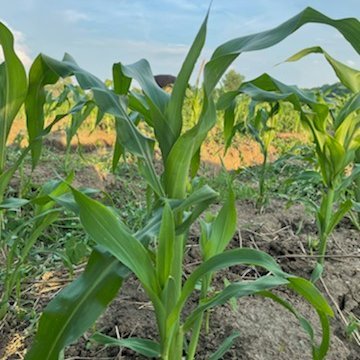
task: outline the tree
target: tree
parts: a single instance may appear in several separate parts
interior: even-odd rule
[[[223,89],[225,92],[232,91],[236,90],[241,84],[245,78],[245,77],[233,69],[230,69],[225,75],[222,81],[222,85]]]

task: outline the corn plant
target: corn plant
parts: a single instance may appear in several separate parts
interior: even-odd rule
[[[232,40],[218,47],[204,68],[203,103],[197,123],[187,131],[183,131],[182,109],[188,81],[205,42],[207,23],[207,16],[198,33],[183,64],[170,95],[156,85],[148,62],[143,60],[128,66],[118,63],[113,66],[114,90],[109,89],[98,79],[79,67],[71,56],[66,54],[62,62],[40,55],[35,61],[37,70],[30,93],[35,105],[36,92],[50,82],[73,75],[84,90],[91,90],[95,102],[102,112],[114,115],[116,123],[117,140],[114,152],[114,166],[124,150],[138,157],[139,170],[145,179],[152,194],[152,215],[144,227],[132,233],[120,219],[115,209],[106,206],[69,186],[72,196],[50,196],[53,200],[78,214],[85,230],[97,244],[82,275],[50,302],[41,317],[37,335],[25,359],[58,359],[64,349],[90,327],[114,297],[129,274],[135,274],[153,305],[159,334],[158,341],[134,338],[112,339],[100,334],[93,337],[100,342],[130,348],[146,356],[167,359],[182,359],[185,350],[187,360],[195,357],[204,315],[208,310],[233,298],[254,294],[270,298],[282,305],[298,318],[305,331],[309,334],[314,359],[324,359],[329,345],[329,317],[333,312],[315,286],[306,280],[283,272],[274,259],[260,251],[246,248],[226,250],[236,227],[236,211],[233,194],[230,187],[228,198],[213,222],[203,227],[200,243],[203,261],[187,279],[183,282],[184,251],[190,226],[217,197],[216,193],[207,186],[196,188],[188,175],[196,173],[199,162],[200,146],[216,122],[216,111],[213,95],[215,87],[226,70],[241,52],[260,50],[274,45],[308,22],[320,22],[334,26],[348,39],[355,37],[351,20],[332,20],[310,7],[278,27],[265,32]],[[253,281],[232,283],[219,293],[212,293],[210,285],[214,272],[236,264],[243,264],[263,267],[269,274]],[[322,339],[319,345],[314,338],[311,325],[292,305],[271,292],[274,287],[287,285],[307,300],[318,313],[322,329]],[[182,316],[184,307],[199,281],[201,284],[200,300],[196,308],[186,317]],[[155,139],[148,138],[139,131],[133,118],[134,111],[139,113],[146,123],[154,129]],[[156,142],[161,151],[164,170],[160,177],[153,166],[153,149]],[[30,117],[38,115],[44,103],[37,101],[37,106],[27,111]],[[133,78],[143,89],[143,95],[129,90]],[[218,360],[235,335],[211,358]],[[42,130],[40,125],[32,129],[29,136],[35,139]],[[41,152],[41,145],[33,149],[35,162]]]
[[[0,22],[0,44],[3,50],[4,60],[0,65],[0,82],[1,86],[0,95],[0,177],[0,202],[2,202],[4,196],[4,192],[12,175],[17,168],[11,170],[13,171],[6,170],[6,144],[11,127],[14,120],[25,100],[27,92],[27,79],[24,67],[14,50],[14,40],[10,31]]]
[[[4,317],[9,308],[9,302],[14,294],[14,289],[20,287],[21,277],[21,270],[35,242],[45,229],[56,220],[59,214],[59,210],[54,208],[55,202],[48,198],[44,198],[41,190],[33,199],[10,198],[6,197],[7,188],[11,179],[35,144],[41,144],[43,136],[49,133],[55,123],[68,114],[75,113],[76,109],[62,115],[57,116],[48,126],[42,128],[37,134],[36,138],[30,139],[28,146],[21,150],[20,154],[13,164],[7,163],[7,140],[14,120],[25,102],[31,109],[31,101],[29,102],[28,90],[31,85],[31,74],[29,87],[27,76],[23,65],[14,50],[14,37],[4,24],[0,23],[0,39],[4,60],[0,65],[0,220],[0,245],[3,253],[6,257],[6,261],[2,266],[1,277],[3,281],[0,299],[0,320]],[[12,211],[20,212],[25,205],[33,214],[33,218],[25,221],[13,230],[10,216],[6,216]],[[66,100],[67,92],[63,92],[57,99],[59,103],[43,109],[46,114],[54,110]],[[37,119],[35,115],[33,118],[27,118],[27,126],[31,128],[37,127]],[[39,96],[45,100],[47,92],[43,88],[41,94],[37,93],[35,99]],[[53,190],[56,195],[59,191],[56,186]],[[32,66],[30,73],[34,70]]]
[[[27,92],[27,79],[24,67],[14,50],[14,39],[8,28],[0,22],[0,44],[3,52],[4,60],[0,65],[0,205],[0,235],[1,233],[0,244],[5,254],[9,252],[4,237],[4,230],[5,222],[3,222],[6,209],[18,206],[22,204],[22,200],[12,199],[8,200],[4,199],[6,190],[11,178],[19,166],[24,157],[26,156],[27,150],[23,151],[16,163],[7,168],[6,159],[7,149],[6,144],[11,127],[14,120],[25,100]],[[3,287],[3,292],[0,299],[0,320],[7,311],[9,294],[8,287],[5,283]]]
[[[2,248],[6,253],[6,260],[2,274],[3,281],[1,298],[0,299],[0,318],[4,317],[9,307],[9,302],[14,296],[14,289],[20,289],[23,273],[23,268],[32,248],[45,229],[46,229],[58,219],[61,211],[54,201],[47,194],[60,195],[68,190],[61,181],[46,183],[36,196],[29,200],[16,198],[7,198],[0,206],[1,210],[5,209],[8,211],[19,211],[20,208],[33,213],[29,220],[22,217],[21,224],[17,226],[12,230],[7,230],[2,240]],[[19,303],[21,295],[18,290],[12,302]],[[69,182],[73,176],[69,176]],[[11,220],[11,216],[7,217]]]
[[[283,101],[290,101],[296,110],[300,112],[302,122],[312,134],[324,189],[322,195],[321,205],[315,206],[317,219],[319,244],[318,254],[319,256],[317,265],[312,275],[312,280],[316,281],[322,274],[328,237],[335,227],[353,206],[353,201],[341,197],[351,184],[355,182],[355,194],[359,194],[356,185],[359,181],[359,165],[356,161],[360,145],[360,126],[359,107],[360,73],[337,61],[319,47],[304,49],[287,60],[294,61],[312,52],[323,53],[336,72],[342,83],[355,93],[343,106],[337,115],[330,116],[328,106],[324,103],[318,103],[313,95],[294,87],[287,86],[265,75],[250,82],[252,96],[262,100],[273,101],[277,99]],[[219,101],[221,108],[231,109],[231,103],[238,92],[247,92],[246,88],[241,88],[237,91],[229,94]],[[319,176],[316,172],[307,171],[303,176]],[[305,104],[311,108],[310,112],[301,107],[301,103]],[[350,165],[352,169],[350,176],[346,171]],[[354,48],[360,42],[354,41]]]
[[[259,144],[263,159],[259,176],[259,191],[256,206],[261,212],[264,206],[267,202],[266,176],[268,164],[270,146],[276,134],[277,116],[280,106],[278,102],[262,105],[258,105],[257,101],[252,100],[249,105],[247,115],[242,114],[239,116],[240,120],[235,123],[237,108],[237,103],[236,99],[233,99],[226,109],[224,115],[224,136],[227,150],[231,144],[232,139],[237,131],[244,134],[250,134],[253,139]],[[229,97],[225,96],[219,98],[218,107],[221,110],[224,106],[223,101]],[[245,87],[244,85],[243,89],[232,92],[233,95],[238,94],[243,92],[246,93]]]
[[[226,93],[221,96],[217,103],[218,110],[224,110],[224,136],[226,149],[230,147],[234,136],[236,132],[249,133],[260,146],[263,159],[261,170],[259,177],[259,192],[256,205],[261,211],[267,200],[266,176],[270,146],[276,134],[278,119],[277,115],[281,108],[289,104],[293,106],[295,114],[299,112],[303,113],[301,103],[304,103],[312,107],[317,111],[327,113],[328,109],[325,105],[318,104],[315,96],[311,92],[302,90],[296,87],[286,85],[266,74],[264,74],[259,77],[250,81],[243,83],[237,90]],[[251,99],[248,107],[248,111],[247,115],[237,114],[237,99],[246,95]]]
[[[317,266],[313,273],[312,280],[317,280],[322,274],[327,243],[327,239],[335,227],[353,206],[353,202],[349,199],[342,200],[341,195],[350,185],[354,184],[355,194],[355,209],[357,209],[360,197],[359,187],[360,181],[360,87],[360,72],[336,60],[320,47],[306,48],[291,57],[286,61],[296,61],[309,54],[316,53],[321,53],[332,67],[342,84],[348,88],[353,94],[350,98],[342,107],[336,116],[331,117],[330,129],[325,120],[319,123],[307,122],[313,137],[322,178],[325,188],[320,206],[317,212],[317,217],[319,236],[319,258]],[[360,47],[360,26],[357,30],[358,36],[355,45]],[[350,166],[352,169],[350,174],[346,171]],[[334,208],[337,203],[337,209]]]

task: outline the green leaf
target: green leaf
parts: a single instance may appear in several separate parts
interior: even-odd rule
[[[360,109],[360,93],[358,93],[354,95],[342,106],[335,120],[335,128],[337,129],[350,114]]]
[[[234,131],[233,130],[235,119],[236,101],[232,100],[230,104],[226,109],[224,115],[224,131],[225,149],[225,153],[229,147],[231,143],[231,141],[234,135]]]
[[[205,311],[216,306],[221,305],[227,302],[232,298],[238,298],[246,296],[253,295],[261,291],[270,290],[274,288],[282,285],[286,285],[289,283],[287,279],[283,277],[271,276],[263,276],[258,279],[253,281],[234,283],[231,284],[211,298],[200,302],[200,305],[187,317],[183,326],[185,331],[190,330],[193,324],[200,315]]]
[[[145,247],[134,237],[109,208],[83,194],[72,188],[72,190],[75,200],[79,206],[80,214],[80,220],[85,230],[97,244],[101,245],[106,249],[137,276],[151,298],[156,299],[156,294],[160,293],[159,286],[151,259]]]
[[[31,151],[33,168],[36,166],[40,158],[42,147],[42,143],[39,137],[44,127],[44,106],[46,99],[45,85],[54,84],[60,78],[52,69],[48,67],[43,58],[40,54],[34,61],[30,69],[29,76],[29,88],[25,103],[26,118],[29,141],[32,145]]]
[[[170,274],[173,261],[174,252],[175,232],[175,223],[173,213],[168,203],[165,203],[163,210],[162,218],[158,240],[158,246],[156,254],[156,264],[157,276],[159,280],[161,288],[164,286]]]
[[[326,354],[329,347],[330,335],[330,331],[328,315],[329,316],[333,317],[334,315],[333,311],[323,296],[319,291],[312,283],[307,280],[300,278],[293,277],[289,279],[290,283],[289,287],[291,288],[308,301],[316,310],[320,319],[323,332],[322,337],[322,341],[319,347],[317,347],[313,353],[314,355],[314,359],[318,359],[320,360],[324,358]],[[320,277],[322,272],[322,265],[318,263],[312,275],[315,275],[315,277]]]
[[[272,46],[280,42],[290,35],[302,26],[308,23],[320,23],[329,25],[337,29],[348,41],[359,54],[360,52],[360,43],[359,39],[360,23],[357,19],[353,18],[335,20],[328,17],[308,6],[307,8],[292,18],[280,25],[270,30],[234,39],[227,42],[218,47],[213,54],[210,60],[205,66],[204,79],[206,93],[210,94],[213,90],[223,74],[232,62],[243,52],[254,51],[264,49]]]
[[[169,125],[172,129],[174,134],[174,140],[176,140],[180,135],[182,127],[182,109],[184,102],[186,89],[188,86],[189,81],[195,65],[199,57],[205,42],[206,37],[208,17],[209,13],[208,12],[189,51],[174,84],[171,96],[166,113],[168,119]],[[168,154],[164,154],[165,161]],[[172,146],[175,141],[170,145]]]
[[[47,305],[41,317],[37,333],[31,348],[24,359],[29,360],[58,360],[60,352],[84,333],[95,321],[98,317],[106,308],[109,303],[116,295],[122,283],[122,278],[127,269],[115,258],[111,256],[101,248],[96,248],[92,253],[88,262],[86,269],[80,277],[65,288]]]
[[[160,357],[160,345],[156,342],[147,339],[135,338],[117,339],[104,335],[100,333],[96,333],[90,338],[93,340],[101,344],[111,346],[123,347],[128,348],[142,355],[149,357],[156,358]]]
[[[309,336],[312,344],[313,359],[320,360],[324,358],[328,350],[329,346],[330,333],[329,332],[329,321],[327,316],[320,312],[318,312],[322,328],[322,341],[320,345],[321,346],[317,346],[314,336],[314,331],[309,321],[300,314],[297,311],[291,304],[278,296],[270,292],[267,291],[263,292],[259,292],[258,295],[270,298],[284,307],[294,315],[298,320],[301,326],[304,330]]]
[[[4,169],[6,157],[6,143],[13,121],[26,97],[27,89],[27,80],[24,67],[14,50],[14,38],[11,32],[4,24],[0,22],[0,44],[2,48],[2,53],[5,61],[0,64],[0,173],[2,173]]]
[[[353,206],[353,204],[352,200],[348,199],[339,205],[339,207],[335,213],[331,216],[331,219],[327,229],[327,233],[329,234],[333,231],[336,226],[344,217],[348,211],[350,211]]]
[[[296,277],[289,277],[288,279],[290,283],[289,287],[296,291],[300,295],[306,299],[315,309],[325,314],[330,316],[334,316],[333,311],[323,296],[315,286],[309,281],[302,278]]]
[[[288,275],[282,271],[282,270],[273,258],[269,255],[261,251],[247,248],[243,248],[239,249],[229,250],[214,256],[200,265],[188,278],[184,284],[182,289],[181,296],[171,315],[169,316],[168,321],[170,327],[179,312],[182,308],[185,302],[194,289],[198,281],[205,275],[235,265],[242,264],[259,266],[264,268],[275,275],[280,279],[284,280]]]
[[[285,101],[291,103],[296,111],[303,112],[301,104],[304,103],[308,105],[318,116],[321,122],[321,126],[324,128],[325,124],[323,124],[328,114],[328,105],[318,103],[313,93],[301,89],[296,86],[287,85],[265,73],[258,77],[250,81],[242,83],[238,90],[227,93],[220,97],[217,106],[218,109],[226,109],[231,106],[232,101],[234,101],[235,97],[242,93],[249,95],[254,102],[272,102]],[[252,103],[251,106],[255,106]]]
[[[117,132],[113,151],[112,166],[112,171],[115,172],[117,166],[120,160],[121,156],[125,154],[125,151],[121,143],[118,133]]]
[[[183,199],[186,193],[186,187],[190,168],[193,157],[197,151],[198,151],[208,132],[216,123],[216,117],[215,104],[211,98],[208,102],[205,98],[203,112],[197,125],[192,128],[179,137],[173,146],[165,163],[164,180],[166,193],[170,198]]]
[[[311,274],[311,278],[310,279],[312,283],[316,283],[321,277],[324,269],[324,265],[317,262],[316,265]]]
[[[141,58],[141,60],[131,65],[115,64],[126,77],[135,79],[139,84],[147,98],[151,116],[156,136],[164,158],[169,151],[172,143],[177,137],[171,125],[167,120],[165,116],[165,112],[169,99],[169,95],[162,89],[156,83],[149,64],[147,60]]]
[[[218,214],[211,227],[211,231],[209,239],[206,243],[205,247],[204,252],[205,259],[209,259],[210,257],[223,252],[224,250],[231,240],[235,232],[236,228],[237,219],[235,203],[235,196],[230,184],[229,186],[229,192],[227,200],[222,208]]]
[[[114,64],[112,69],[113,77],[114,92],[117,94],[121,95],[125,95],[128,93],[131,83],[131,78],[128,77],[123,74],[121,64]]]
[[[0,198],[2,201],[3,197],[4,192],[5,194],[6,189],[9,184],[12,177],[15,173],[22,162],[30,150],[30,147],[26,147],[28,148],[23,149],[20,156],[18,158],[13,165],[8,168],[0,174]]]
[[[318,171],[307,170],[302,172],[295,178],[298,181],[312,181],[316,183],[320,183],[321,181],[321,176]]]
[[[94,101],[87,101],[82,99],[72,108],[72,114],[70,127],[66,128],[66,151],[69,151],[71,146],[71,142],[73,138],[76,134],[80,127],[83,123],[89,116],[95,107]]]
[[[297,53],[292,56],[285,61],[289,62],[296,61],[310,54],[319,53],[323,54],[325,58],[332,67],[342,84],[349,88],[352,92],[357,93],[360,91],[360,71],[354,69],[338,61],[333,58],[325,51],[321,47],[317,46],[316,47],[312,47],[304,49]]]
[[[20,208],[25,205],[29,203],[30,201],[26,199],[16,198],[6,198],[0,205],[0,209],[16,209]]]
[[[229,336],[225,339],[219,347],[217,351],[210,356],[209,360],[217,360],[222,359],[223,355],[231,348],[233,344],[235,339],[238,338],[241,334],[240,332],[236,331]]]

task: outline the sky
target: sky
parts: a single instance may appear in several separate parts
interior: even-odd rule
[[[150,63],[154,74],[177,74],[189,48],[204,18],[210,1],[206,0],[43,0],[0,0],[0,20],[14,32],[17,52],[28,69],[39,52],[60,60],[65,52],[71,53],[79,65],[104,80],[111,77],[112,64],[120,61],[126,65],[145,57]],[[242,54],[231,67],[250,80],[266,72],[283,82],[304,87],[311,87],[336,82],[336,77],[330,67],[321,55],[312,55],[295,63],[281,63],[287,58],[305,47],[321,46],[333,57],[352,67],[360,69],[360,57],[334,28],[318,24],[310,24],[305,26],[279,44],[269,49]],[[213,0],[208,26],[207,41],[199,62],[208,60],[217,46],[231,39],[269,29],[276,26],[310,6],[333,18],[360,17],[360,0]],[[199,70],[199,64],[193,75],[193,82]]]

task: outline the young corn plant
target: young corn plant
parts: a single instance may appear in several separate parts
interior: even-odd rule
[[[224,137],[227,150],[228,149],[236,132],[249,133],[260,146],[261,152],[263,156],[262,168],[259,176],[259,192],[256,205],[258,209],[262,210],[267,201],[267,194],[266,179],[270,146],[276,135],[278,120],[278,114],[282,106],[290,104],[294,107],[294,112],[302,112],[301,103],[309,104],[317,110],[318,109],[327,113],[327,107],[317,103],[314,94],[308,91],[301,90],[296,87],[286,85],[271,77],[267,74],[264,74],[253,80],[244,83],[236,90],[224,94],[218,99],[217,106],[217,110],[224,110]],[[248,115],[244,119],[242,114],[237,114],[237,97],[246,95],[251,99],[248,108]]]
[[[14,38],[10,31],[4,24],[0,23],[0,43],[2,50],[4,60],[0,65],[0,236],[0,246],[4,254],[6,254],[7,260],[12,258],[13,250],[6,241],[6,211],[24,205],[23,199],[5,199],[6,191],[12,177],[26,155],[29,149],[23,150],[21,155],[14,164],[7,166],[7,140],[14,120],[25,100],[27,93],[27,79],[24,67],[14,50]],[[5,276],[4,283],[0,299],[0,320],[4,317],[9,307],[9,300],[13,286],[13,282],[7,282],[11,273],[9,268],[13,263],[9,260],[2,272]]]
[[[336,226],[353,206],[352,199],[347,199],[343,200],[341,196],[350,185],[359,178],[360,172],[360,166],[354,165],[355,155],[356,151],[360,148],[360,116],[355,117],[349,116],[331,133],[325,129],[319,130],[313,127],[312,130],[316,147],[316,152],[324,187],[320,206],[317,211],[317,216],[319,243],[318,253],[319,257],[317,265],[312,275],[312,280],[315,281],[320,277],[323,271],[325,257],[328,238]],[[347,172],[348,167],[353,168],[350,175]]]
[[[14,39],[12,33],[4,24],[0,23],[0,43],[4,60],[0,65],[0,236],[0,247],[6,260],[2,265],[1,274],[2,284],[0,298],[0,320],[5,316],[10,306],[10,301],[14,303],[19,299],[19,295],[13,300],[14,289],[20,287],[22,268],[35,242],[45,229],[56,220],[59,214],[59,210],[55,208],[56,203],[49,198],[43,198],[42,189],[33,199],[12,198],[5,196],[11,179],[22,163],[28,153],[33,150],[34,143],[41,144],[42,137],[49,133],[53,125],[67,114],[57,116],[48,126],[44,127],[37,133],[36,138],[30,139],[28,146],[23,149],[14,163],[7,163],[7,142],[12,125],[21,108],[26,103],[30,109],[28,90],[31,85],[31,75],[29,87],[27,76],[23,65],[14,50]],[[12,211],[20,212],[25,205],[33,214],[33,218],[25,221],[14,229],[11,221],[12,217],[7,215]],[[27,118],[27,128],[37,127],[37,119],[35,115],[32,119]],[[53,110],[65,101],[66,93],[59,95],[57,104],[52,107]],[[41,97],[45,102],[46,92],[44,88],[41,93],[36,93],[35,100]],[[53,190],[55,195],[62,188],[59,182]],[[45,112],[50,110],[45,108]],[[71,110],[70,114],[75,111]]]
[[[157,341],[137,338],[113,339],[98,333],[93,338],[103,343],[130,348],[148,357],[178,360],[195,358],[204,316],[208,310],[233,298],[254,294],[270,298],[282,305],[298,318],[302,327],[309,335],[314,359],[324,359],[329,345],[329,317],[333,313],[325,300],[313,284],[304,279],[283,272],[274,259],[260,251],[246,248],[226,250],[236,227],[236,210],[231,186],[226,202],[212,223],[203,226],[200,243],[203,261],[187,279],[183,280],[185,246],[190,226],[210,204],[216,200],[217,194],[207,186],[198,188],[192,185],[190,174],[195,174],[199,163],[199,150],[209,131],[216,124],[216,111],[213,92],[222,75],[241,52],[258,50],[274,45],[308,22],[319,22],[335,26],[346,38],[353,38],[353,29],[348,20],[333,20],[310,8],[272,30],[232,40],[218,47],[204,69],[203,99],[202,108],[196,124],[187,131],[183,131],[182,109],[188,81],[205,42],[207,23],[207,16],[198,33],[183,64],[170,95],[156,85],[148,62],[143,60],[128,66],[118,63],[113,66],[114,90],[109,89],[98,79],[79,67],[68,54],[60,62],[41,54],[35,61],[38,70],[33,79],[32,94],[46,85],[48,80],[54,82],[61,77],[75,76],[83,90],[91,90],[95,102],[102,112],[113,115],[116,122],[117,140],[114,152],[114,166],[124,150],[138,157],[139,169],[153,195],[152,214],[147,224],[136,232],[131,232],[120,219],[115,209],[106,206],[69,186],[71,196],[50,196],[53,200],[78,214],[85,230],[97,244],[82,275],[51,301],[41,317],[37,334],[26,359],[58,359],[66,346],[73,342],[90,327],[114,297],[130,273],[135,274],[153,305],[159,335]],[[219,293],[213,293],[210,286],[213,273],[236,264],[243,264],[263,267],[269,274],[252,281],[232,283]],[[308,301],[318,313],[322,329],[322,343],[317,344],[311,324],[290,304],[270,291],[276,287],[286,285]],[[184,317],[183,311],[187,301],[200,281],[201,285],[200,299],[195,309]],[[133,112],[139,113],[146,123],[154,129],[155,138],[151,139],[143,135],[136,126]],[[153,150],[155,143],[160,147],[164,171],[159,175],[155,170],[153,162]],[[219,359],[236,335],[233,335],[211,359]],[[143,95],[129,90],[133,78],[143,89]],[[34,138],[42,131],[41,126],[29,134]],[[40,145],[34,151],[35,159],[40,155],[41,149]],[[36,109],[41,109],[43,105],[40,100]]]
[[[337,115],[329,116],[329,106],[324,103],[318,103],[314,95],[292,86],[288,86],[272,78],[265,74],[239,88],[238,92],[229,93],[219,100],[218,107],[225,108],[228,112],[235,96],[240,92],[246,93],[249,86],[251,95],[259,100],[271,102],[275,100],[290,102],[299,113],[302,122],[312,135],[315,146],[317,159],[324,188],[320,205],[316,207],[316,212],[319,242],[318,251],[319,256],[317,265],[312,275],[312,281],[316,281],[322,275],[328,237],[335,227],[353,206],[353,202],[349,199],[344,200],[342,196],[349,186],[359,181],[359,165],[355,162],[359,147],[360,122],[359,115],[359,98],[360,80],[359,72],[344,65],[333,59],[327,53],[327,59],[331,59],[331,63],[342,83],[355,93],[344,105]],[[311,52],[308,48],[288,60],[293,61]],[[311,176],[318,177],[320,173],[308,171],[304,174],[307,178]],[[319,48],[311,48],[319,52]],[[356,31],[360,32],[360,26]],[[355,40],[355,45],[359,43]]]
[[[327,241],[329,236],[335,227],[353,207],[357,210],[360,197],[359,187],[360,183],[360,79],[360,72],[336,60],[320,47],[306,48],[291,57],[286,61],[296,61],[309,54],[316,53],[323,54],[327,62],[331,65],[342,84],[348,88],[353,94],[350,98],[342,107],[336,116],[330,117],[330,125],[325,119],[321,122],[308,121],[307,125],[312,134],[323,183],[325,188],[322,197],[321,204],[317,212],[317,217],[319,237],[319,260],[311,278],[314,282],[322,275],[324,264],[324,257],[326,253]],[[354,202],[350,199],[342,199],[341,195],[353,184],[355,196]],[[360,25],[357,30],[358,37],[355,44],[360,47]]]
[[[276,134],[277,119],[276,115],[281,105],[277,102],[268,104],[261,104],[257,101],[253,100],[249,103],[247,118],[242,118],[235,124],[237,108],[235,94],[246,93],[245,86],[232,93],[233,100],[228,105],[229,98],[228,94],[221,96],[218,102],[218,109],[222,109],[227,106],[224,115],[224,136],[227,150],[231,144],[232,139],[237,131],[250,134],[255,141],[259,144],[263,159],[259,176],[259,191],[256,203],[256,206],[261,213],[267,202],[267,195],[266,178],[268,166],[270,146]],[[244,115],[242,113],[240,117]]]

